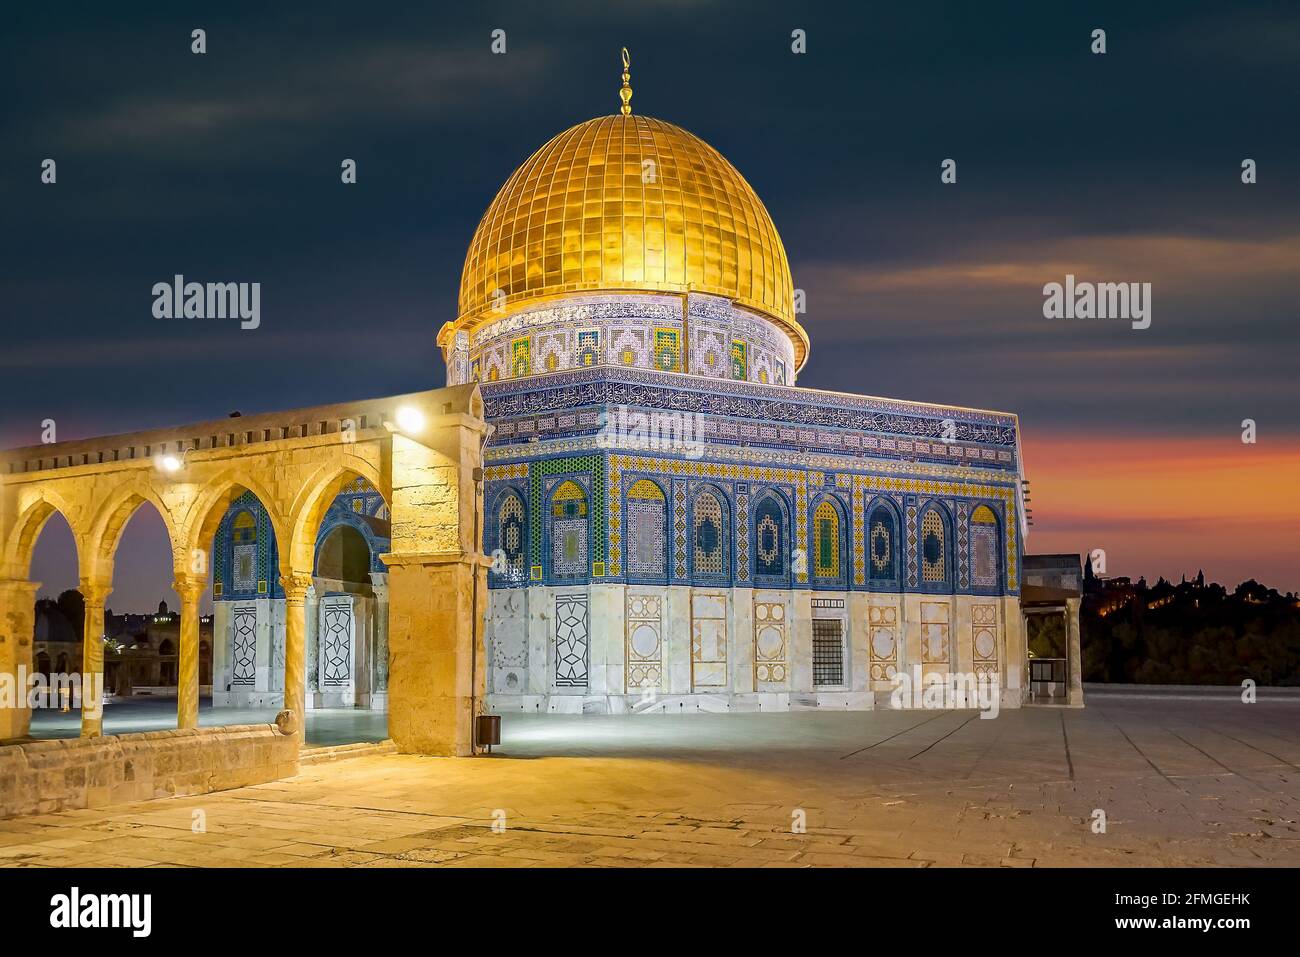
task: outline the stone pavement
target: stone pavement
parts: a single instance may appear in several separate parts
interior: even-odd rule
[[[829,866],[1300,865],[1300,704],[1138,700],[1120,695],[1093,695],[1086,710],[1026,709],[985,721],[968,711],[585,717],[507,716],[498,755],[476,759],[445,759],[386,754],[308,766],[294,779],[216,794],[0,822],[0,864],[11,866],[667,866]],[[1094,810],[1106,813],[1106,833],[1093,833]],[[207,830],[191,828],[200,811]],[[791,828],[802,817],[806,833]]]

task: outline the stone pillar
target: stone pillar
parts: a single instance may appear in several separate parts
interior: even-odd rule
[[[178,728],[183,729],[197,728],[199,715],[199,628],[200,600],[207,583],[197,576],[177,572],[173,587],[181,599],[179,634],[178,693],[177,705]]]
[[[482,622],[479,608],[477,655],[473,648],[473,575],[478,574],[480,604],[486,604],[486,570],[491,560],[476,561],[473,557],[439,559],[403,560],[397,556],[386,556],[390,578],[390,643],[393,666],[389,679],[389,733],[402,753],[466,756],[472,754],[472,723],[475,698],[481,702],[485,690],[486,658],[482,646]]]
[[[380,557],[389,569],[389,731],[400,752],[439,755],[469,755],[473,753],[473,719],[485,692],[486,656],[483,644],[483,611],[487,603],[486,573],[491,561],[482,552],[481,456],[487,428],[481,417],[481,402],[475,385],[442,391],[440,407],[412,402],[425,416],[427,425],[412,436],[395,431],[392,440],[391,554]]]
[[[213,707],[223,707],[229,704],[229,693],[231,686],[231,643],[232,645],[230,602],[222,600],[214,600],[213,608],[212,669]]]
[[[28,682],[33,668],[34,603],[39,584],[22,580],[2,580],[0,584],[0,674],[12,684],[14,701],[0,701],[0,742],[27,737],[30,726],[31,711],[28,705]]]
[[[1068,702],[1071,706],[1082,707],[1084,703],[1083,698],[1080,620],[1081,598],[1068,598],[1066,602],[1066,635],[1068,675]]]
[[[306,593],[304,608],[304,626],[306,639],[305,656],[305,692],[308,709],[315,710],[324,707],[321,701],[319,679],[319,664],[320,596],[326,591],[321,579],[313,578],[313,583]]]
[[[280,579],[285,598],[284,709],[293,712],[295,732],[300,746],[304,738],[306,718],[305,663],[306,634],[305,605],[308,592],[312,585],[312,575],[304,572],[289,572],[282,575]]]
[[[389,590],[387,573],[371,572],[370,577],[375,598],[375,618],[371,707],[378,710],[387,710],[389,671]]]
[[[90,738],[103,736],[104,609],[106,600],[112,589],[110,583],[82,579],[80,585],[85,607],[83,642],[81,736]]]

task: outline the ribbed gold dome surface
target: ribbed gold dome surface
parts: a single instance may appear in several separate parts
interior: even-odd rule
[[[804,363],[808,339],[794,317],[792,280],[783,245],[767,211],[748,183],[720,153],[691,133],[663,121],[635,114],[596,117],[562,132],[537,150],[506,182],[482,218],[468,252],[460,285],[458,329],[473,327],[500,302],[500,289],[510,312],[526,302],[582,291],[646,290],[682,293],[692,291],[725,296],[778,322],[794,343],[796,369]]]

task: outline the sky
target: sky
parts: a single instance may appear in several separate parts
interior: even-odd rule
[[[1237,581],[1253,577],[1286,591],[1300,588],[1300,450],[1297,307],[1300,290],[1300,8],[1285,4],[871,4],[563,1],[421,5],[417,10],[341,5],[62,6],[8,11],[0,52],[7,108],[0,115],[0,323],[0,448],[38,443],[45,418],[67,439],[431,388],[446,381],[435,334],[454,314],[463,256],[482,212],[510,173],[555,132],[618,107],[619,47],[631,49],[634,110],[684,126],[721,150],[755,187],[783,236],[813,346],[800,385],[1017,412],[1035,513],[1029,552],[1106,552],[1108,574]],[[262,326],[153,318],[151,288],[174,276],[262,283]],[[119,612],[175,603],[163,523],[145,507],[126,528],[109,605]],[[1069,274],[1094,282],[1151,282],[1151,324],[1043,317],[1043,286]],[[70,534],[53,520],[38,544],[32,573],[50,595],[76,582]],[[343,158],[358,161],[357,185],[339,183]],[[192,29],[207,30],[207,54],[190,53]],[[42,159],[57,160],[57,184],[40,183]],[[940,182],[943,160],[956,159],[956,183]],[[1256,161],[1257,183],[1240,181],[1245,158]],[[491,53],[494,29],[505,30],[506,53]],[[806,31],[806,53],[791,52],[794,29]],[[1106,30],[1106,53],[1091,53],[1096,28]],[[1256,442],[1242,443],[1243,420],[1255,421]]]

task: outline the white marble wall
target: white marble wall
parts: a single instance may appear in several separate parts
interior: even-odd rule
[[[340,708],[387,709],[387,599],[386,576],[379,575],[375,587],[344,595],[340,593],[341,583],[318,579],[308,593],[305,611],[307,646],[306,650],[307,709]],[[283,599],[264,598],[246,601],[219,601],[214,603],[213,674],[213,703],[215,707],[247,708],[278,708],[283,706],[284,677],[285,605]],[[345,686],[327,687],[322,680],[321,634],[324,626],[323,607],[329,602],[345,599],[352,605],[353,619],[349,681]],[[254,672],[252,684],[235,684],[234,646],[236,622],[251,607],[256,617]]]
[[[1004,687],[1002,707],[1018,707],[1023,697],[1024,641],[1016,597],[936,596],[793,590],[597,584],[573,587],[538,586],[491,591],[485,636],[490,664],[489,708],[498,712],[605,713],[788,710],[806,708],[868,709],[888,706],[894,676],[922,663],[922,613],[944,627],[948,670],[969,672],[975,665],[973,604],[996,608],[997,666]],[[556,683],[556,598],[576,594],[588,597],[587,683],[583,687]],[[839,619],[843,634],[844,684],[816,686],[814,682],[812,618]],[[515,648],[526,639],[527,667],[498,667],[494,649],[499,640]],[[637,685],[654,663],[654,645],[650,635],[658,628],[659,680],[649,688]],[[693,640],[700,629],[706,637],[725,632],[725,660],[704,641]],[[783,660],[756,647],[756,637],[769,642],[784,640]],[[526,675],[526,688],[504,683],[509,674]]]

